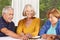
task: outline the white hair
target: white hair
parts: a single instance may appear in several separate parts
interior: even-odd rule
[[[15,10],[10,6],[5,6],[2,11],[2,14],[7,13],[9,9]]]
[[[26,16],[26,9],[27,7],[31,7],[31,9],[32,9],[34,13],[33,12],[34,16],[36,12],[35,11],[31,4],[26,4],[23,11],[23,16]]]

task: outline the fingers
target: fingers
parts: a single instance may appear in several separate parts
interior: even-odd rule
[[[23,35],[22,40],[28,40],[28,37],[24,36]]]
[[[47,35],[45,34],[41,36],[43,37],[41,38],[46,39],[47,37]]]
[[[32,35],[30,34],[26,34],[26,35],[28,38],[32,38]]]
[[[50,38],[55,39],[55,35],[51,35],[46,34],[42,35],[42,38],[45,39]]]

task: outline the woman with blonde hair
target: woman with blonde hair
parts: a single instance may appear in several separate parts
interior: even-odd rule
[[[25,18],[19,21],[17,29],[17,34],[23,37],[28,37],[29,38],[33,37],[38,36],[39,31],[40,27],[40,19],[35,17],[35,12],[33,8],[30,4],[26,4],[28,5],[25,5],[25,7],[23,11],[23,15]]]
[[[41,37],[46,39],[51,38],[56,38],[53,36],[58,35],[60,35],[60,11],[58,9],[54,8],[48,11],[47,16],[48,20],[46,22],[43,26],[42,29],[41,29],[39,34],[41,35],[39,36],[43,36]]]

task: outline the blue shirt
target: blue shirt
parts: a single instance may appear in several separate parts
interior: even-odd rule
[[[47,32],[47,34],[51,34],[56,35],[56,24],[54,27],[51,25]]]
[[[51,25],[51,23],[48,19],[42,27],[39,33],[40,37],[41,36],[44,34],[46,34],[49,29]],[[60,19],[58,19],[57,25],[55,29],[56,31],[56,35],[60,35]]]
[[[0,16],[0,30],[3,28],[7,28],[7,29],[12,31],[15,32],[15,26],[13,22],[7,23],[2,16],[1,18]],[[0,37],[6,36],[8,35],[6,35],[0,31]]]

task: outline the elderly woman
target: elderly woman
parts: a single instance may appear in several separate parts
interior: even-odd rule
[[[48,19],[44,25],[43,26],[41,30],[40,31],[39,35],[43,37],[41,38],[46,38],[44,39],[49,38],[54,38],[54,35],[60,35],[60,13],[58,9],[54,8],[51,10],[49,10],[49,12],[47,14]]]
[[[36,36],[38,36],[39,31],[40,27],[40,19],[35,17],[35,12],[31,5],[29,4],[27,4],[24,9],[23,11],[23,15],[25,18],[19,21],[17,29],[17,34],[21,36],[25,36],[29,38]]]

